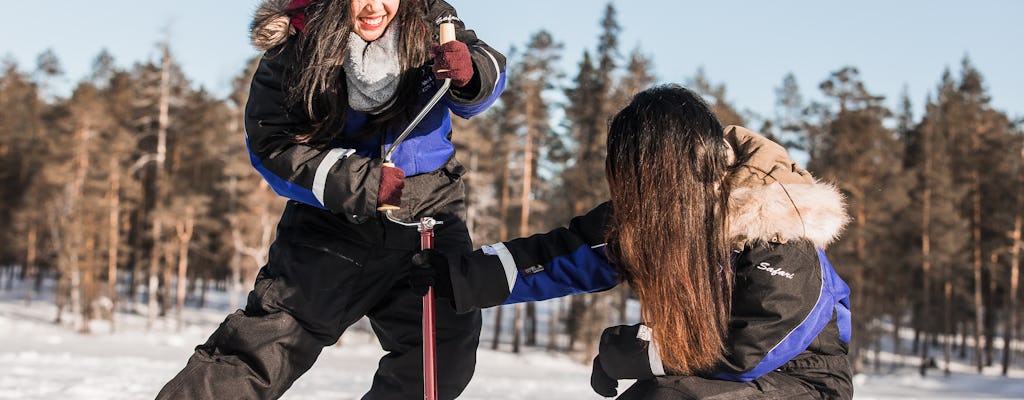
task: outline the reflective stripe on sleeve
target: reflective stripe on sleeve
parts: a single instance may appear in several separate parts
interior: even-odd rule
[[[317,168],[312,186],[312,192],[321,205],[325,205],[324,194],[327,177],[330,170],[336,162],[356,152],[352,149],[336,148],[329,151],[320,163]]]
[[[500,242],[490,245],[484,245],[481,249],[485,254],[498,256],[504,270],[506,276],[509,292],[511,293],[515,284],[518,271],[513,257],[510,252],[504,244]]]
[[[665,376],[665,373],[663,363],[660,357],[660,353],[658,345],[654,340],[653,333],[651,329],[645,325],[640,325],[638,331],[637,338],[650,342],[647,348],[650,368],[654,376]]]

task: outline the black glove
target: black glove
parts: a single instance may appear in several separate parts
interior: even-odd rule
[[[617,395],[618,379],[650,379],[655,376],[652,369],[648,348],[651,343],[637,337],[641,324],[631,326],[621,325],[605,329],[600,339],[599,354],[594,358],[591,379],[591,387],[598,394],[605,397],[612,397]]]
[[[601,336],[598,357],[602,359],[605,371],[609,377],[616,379],[650,379],[655,377],[651,364],[648,348],[652,343],[637,337],[641,324],[635,325],[620,325],[605,329]]]
[[[604,397],[613,397],[617,395],[617,389],[618,381],[608,376],[601,363],[600,354],[594,358],[590,384],[593,390],[600,395]]]
[[[435,289],[435,298],[441,298],[454,299],[449,269],[449,260],[444,254],[435,249],[427,249],[419,252],[412,257],[412,267],[409,274],[409,284],[413,292],[420,296],[426,295],[429,287],[433,286]]]

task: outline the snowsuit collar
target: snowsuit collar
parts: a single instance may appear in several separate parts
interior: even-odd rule
[[[792,160],[785,148],[754,132],[739,126],[727,126],[725,130],[726,139],[735,151],[737,160],[741,163],[727,179],[732,187],[729,202],[728,232],[732,242],[739,249],[753,244],[784,243],[793,240],[806,239],[823,249],[836,240],[849,219],[845,209],[843,197],[835,186],[815,179]]]
[[[264,0],[257,9],[250,27],[250,39],[252,44],[257,50],[265,51],[283,43],[292,35],[299,31],[305,32],[305,16],[303,9],[309,4],[311,0]]]

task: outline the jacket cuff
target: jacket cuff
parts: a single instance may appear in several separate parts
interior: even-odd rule
[[[649,365],[651,373],[655,376],[666,376],[663,363],[660,356],[660,350],[658,345],[653,336],[653,331],[645,325],[641,324],[638,329],[637,338],[641,340],[649,342],[647,349]]]
[[[464,256],[457,262],[450,262],[449,265],[456,312],[465,313],[479,309],[503,304],[508,299],[510,292],[507,275],[499,256],[487,254],[479,250]]]
[[[486,49],[470,46],[470,51],[474,74],[470,81],[464,87],[454,87],[454,85],[449,89],[448,96],[451,101],[460,105],[474,105],[482,102],[488,98],[494,91],[494,87],[500,74],[500,66],[493,55],[489,54]]]
[[[376,209],[381,170],[381,160],[351,154],[334,164],[325,180],[324,197],[323,202],[325,207],[333,212],[356,216],[372,216],[376,214]]]

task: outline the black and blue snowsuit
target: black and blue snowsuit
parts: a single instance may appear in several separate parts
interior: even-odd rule
[[[183,370],[161,390],[160,399],[276,399],[314,363],[323,347],[335,344],[348,326],[367,316],[386,354],[380,361],[367,399],[410,399],[423,397],[421,298],[410,292],[407,281],[411,258],[421,246],[417,229],[391,223],[376,211],[382,152],[388,150],[400,131],[368,136],[360,132],[368,115],[349,109],[344,133],[328,149],[297,143],[293,135],[310,129],[303,103],[289,107],[287,83],[298,67],[295,35],[279,45],[266,51],[253,78],[245,115],[246,138],[252,164],[278,194],[289,198],[266,264],[259,272],[245,308],[228,316],[206,343],[199,346]],[[468,252],[473,248],[465,222],[464,169],[455,158],[451,140],[451,112],[467,119],[483,111],[496,101],[505,86],[504,57],[456,20],[456,38],[469,47],[475,73],[471,84],[450,90],[397,148],[391,157],[407,175],[398,217],[408,221],[430,216],[444,223],[435,230],[436,248],[450,252]],[[481,321],[479,312],[457,314],[453,308],[439,303],[436,309],[438,380],[439,399],[453,399],[463,391],[474,373]],[[455,10],[442,0],[431,0],[424,26],[432,27],[439,16],[455,15]],[[421,67],[423,103],[439,89],[428,64]],[[260,12],[287,15],[286,0],[269,0]]]
[[[620,399],[847,399],[852,397],[851,375],[847,355],[851,331],[849,289],[830,264],[823,249],[837,237],[847,219],[840,194],[833,186],[816,181],[790,161],[783,148],[741,127],[727,127],[727,135],[749,165],[739,170],[730,197],[730,236],[736,245],[732,258],[735,277],[726,353],[716,368],[703,376],[665,376],[655,345],[636,337],[640,328],[621,326],[607,329],[602,338],[599,357],[614,379],[640,379]],[[536,301],[609,289],[619,284],[619,273],[605,256],[604,247],[610,207],[606,202],[587,214],[573,219],[568,226],[545,233],[486,246],[461,258],[450,256],[450,270],[455,306],[461,311],[504,304]]]

